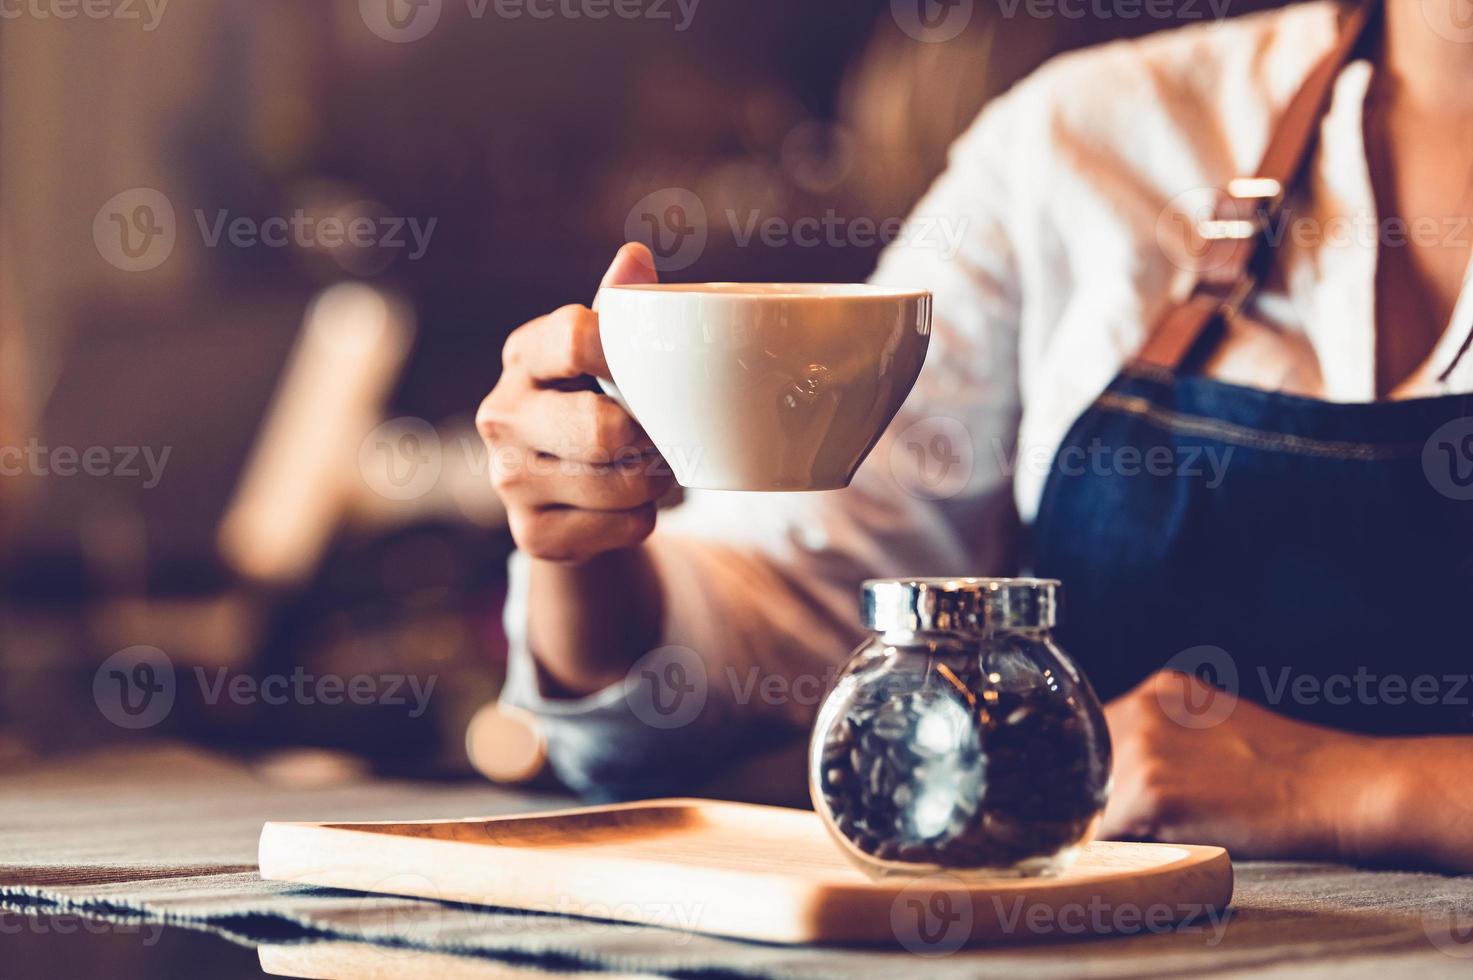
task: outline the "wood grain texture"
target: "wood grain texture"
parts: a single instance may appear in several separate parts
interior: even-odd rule
[[[1224,849],[1206,846],[1100,842],[1089,845],[1071,868],[1056,877],[966,881],[947,875],[871,880],[847,862],[814,813],[791,809],[696,800],[659,800],[506,818],[396,823],[267,823],[259,841],[260,872],[266,879],[630,922],[778,943],[905,944],[931,940],[928,926],[913,918],[931,908],[964,919],[967,944],[1051,941],[1120,930],[1155,929],[1226,908],[1232,893],[1232,867]]]

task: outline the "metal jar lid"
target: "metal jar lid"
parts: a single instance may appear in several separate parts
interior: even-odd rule
[[[877,579],[864,582],[861,594],[861,623],[867,629],[877,631],[972,631],[990,629],[1049,629],[1055,625],[1059,581],[1050,579],[1016,578],[931,578],[923,579]]]

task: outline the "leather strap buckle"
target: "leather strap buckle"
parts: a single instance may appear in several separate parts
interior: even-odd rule
[[[1205,241],[1247,241],[1260,234],[1283,201],[1283,188],[1278,180],[1264,177],[1234,178],[1227,184],[1225,197],[1213,217],[1200,220],[1196,223],[1196,234]]]
[[[1210,218],[1192,221],[1199,242],[1207,244],[1194,255],[1196,280],[1186,301],[1167,309],[1154,326],[1138,359],[1171,371],[1178,368],[1213,321],[1230,321],[1248,303],[1272,258],[1273,238],[1270,226],[1284,207],[1287,190],[1299,180],[1317,136],[1320,121],[1341,70],[1357,53],[1370,26],[1380,15],[1383,0],[1354,0],[1342,21],[1339,39],[1305,79],[1274,128],[1258,168],[1258,176],[1233,179],[1221,194]]]

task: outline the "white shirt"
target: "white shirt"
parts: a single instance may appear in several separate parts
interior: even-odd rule
[[[1233,177],[1253,175],[1275,120],[1337,35],[1336,6],[1313,1],[1278,11],[1103,46],[1057,58],[987,107],[953,148],[948,168],[916,207],[914,233],[886,250],[874,280],[933,291],[936,321],[926,365],[903,410],[847,491],[800,494],[690,493],[682,506],[663,514],[650,544],[669,595],[664,641],[695,652],[654,655],[681,658],[705,703],[695,718],[673,728],[632,708],[643,671],[631,671],[631,682],[573,702],[543,699],[525,642],[526,562],[514,556],[506,623],[513,647],[505,700],[540,715],[553,765],[574,789],[609,792],[673,791],[779,733],[804,732],[823,686],[862,636],[856,621],[858,586],[867,577],[1016,574],[1020,530],[1036,512],[1045,477],[1066,430],[1141,346],[1146,331],[1183,283],[1180,218]],[[1340,73],[1309,174],[1312,201],[1282,247],[1283,288],[1262,294],[1217,352],[1208,371],[1228,381],[1347,402],[1375,399],[1374,277],[1379,226],[1364,148],[1361,118],[1373,66],[1361,60]],[[1436,382],[1473,326],[1473,291],[1465,287],[1451,324],[1426,366],[1395,395],[1473,390],[1473,366],[1465,357],[1444,384]],[[924,228],[962,229],[959,247]]]

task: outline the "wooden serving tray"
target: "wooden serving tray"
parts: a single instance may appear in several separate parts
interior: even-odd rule
[[[777,943],[900,944],[911,948],[1055,940],[1122,930],[1161,929],[1196,917],[1220,915],[1231,899],[1234,877],[1226,850],[1210,846],[1096,842],[1088,846],[1073,867],[1056,877],[963,882],[946,874],[872,881],[847,862],[814,813],[792,809],[696,800],[659,800],[500,818],[394,823],[266,823],[260,839],[259,862],[263,879],[630,922]]]

